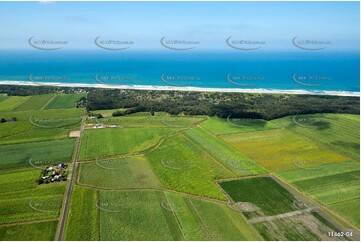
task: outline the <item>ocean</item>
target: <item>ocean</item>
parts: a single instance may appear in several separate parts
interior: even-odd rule
[[[302,90],[310,92],[360,92],[360,63],[359,52],[303,51],[286,52],[256,51],[179,51],[107,51],[103,50],[95,51],[63,51],[20,50],[16,51],[0,51],[0,82],[34,83],[40,85],[47,83],[56,85],[60,83],[77,84],[85,84],[89,86],[105,85],[110,87],[119,85],[134,86],[169,87],[205,88],[224,89]]]

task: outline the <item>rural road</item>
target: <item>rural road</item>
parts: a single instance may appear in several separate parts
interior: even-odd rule
[[[77,144],[76,143],[76,148],[73,160],[73,167],[70,181],[68,187],[65,200],[64,209],[61,217],[59,230],[57,239],[58,241],[62,241],[63,239],[63,235],[67,217],[70,200],[71,196],[74,178],[75,178],[77,161],[79,154],[80,149],[81,139],[85,124],[86,116],[86,110],[82,119],[82,123],[81,125],[80,132]]]

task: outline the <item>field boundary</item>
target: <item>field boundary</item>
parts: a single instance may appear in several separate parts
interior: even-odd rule
[[[45,219],[29,221],[19,222],[9,223],[5,224],[1,224],[0,227],[8,227],[17,225],[21,225],[30,224],[46,222],[59,221],[59,218],[55,218],[53,219]]]
[[[40,110],[44,110],[47,109],[48,105],[57,97],[57,94],[54,94],[48,101],[48,102],[43,105],[40,109]]]
[[[81,183],[77,183],[76,185],[86,187],[92,189],[98,190],[115,191],[129,191],[144,190],[164,192],[167,192],[182,196],[199,199],[200,200],[204,200],[221,204],[227,204],[227,202],[213,198],[196,195],[195,194],[185,193],[165,188],[150,187],[146,188],[135,187],[127,188],[109,188],[99,187],[91,185]]]

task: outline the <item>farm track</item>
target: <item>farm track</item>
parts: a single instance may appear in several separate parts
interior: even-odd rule
[[[145,191],[149,190],[150,191],[154,191],[167,192],[182,196],[186,196],[185,197],[198,199],[220,204],[227,204],[227,202],[212,198],[201,196],[196,195],[187,193],[179,192],[174,190],[163,188],[150,188],[152,187],[146,188],[133,187],[123,188],[107,188],[94,186],[80,183],[75,184],[77,185],[90,188],[93,189],[99,190],[114,191],[131,191],[140,190]]]
[[[43,105],[40,109],[41,110],[42,110],[46,109],[51,102],[57,97],[57,94],[53,95],[48,101],[48,102]]]
[[[77,165],[77,160],[79,156],[82,133],[85,125],[86,115],[86,109],[85,111],[82,120],[82,122],[80,130],[80,135],[79,135],[73,161],[73,168],[70,181],[69,183],[67,192],[64,201],[65,199],[65,203],[64,205],[59,227],[57,239],[58,241],[62,241],[63,237],[64,230],[68,213],[71,195],[75,177]]]
[[[0,225],[0,227],[7,227],[16,225],[20,225],[31,224],[37,223],[48,222],[57,221],[60,219],[56,218],[54,219],[45,219],[37,220],[22,222],[17,222],[4,224]]]
[[[17,109],[21,106],[32,97],[31,96],[27,97],[27,98],[22,101],[24,102],[22,102],[12,109],[8,111],[10,112],[11,111],[18,111],[15,109]]]
[[[265,216],[249,219],[251,220],[247,220],[251,223],[267,222],[271,221],[275,219],[281,219],[291,217],[293,216],[302,214],[306,212],[310,212],[314,209],[309,208],[308,209],[302,210],[298,210],[286,213],[274,215],[275,216]]]
[[[340,204],[341,203],[352,201],[360,199],[358,198],[351,198],[351,199],[340,201],[332,203],[328,203],[327,206]]]

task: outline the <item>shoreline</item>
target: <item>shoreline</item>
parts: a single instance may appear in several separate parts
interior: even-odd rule
[[[90,88],[117,89],[145,90],[179,91],[209,92],[242,93],[251,93],[274,94],[284,94],[307,95],[316,95],[339,96],[343,96],[360,97],[360,92],[342,91],[311,91],[299,89],[284,90],[282,89],[274,89],[256,88],[252,89],[232,88],[213,88],[191,87],[185,87],[163,86],[129,85],[120,85],[98,84],[74,83],[37,83],[29,81],[16,81],[4,80],[0,81],[0,85],[8,85],[31,86],[44,86],[67,87]]]

